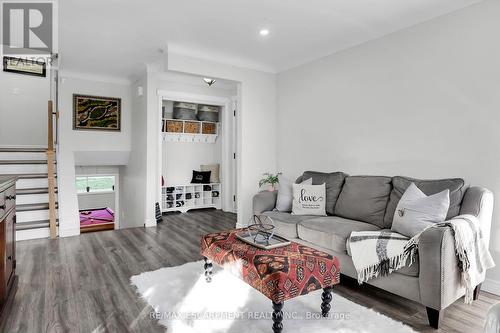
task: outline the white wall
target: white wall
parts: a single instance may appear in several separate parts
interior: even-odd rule
[[[50,84],[49,71],[46,78],[11,73],[0,71],[0,145],[24,145],[47,146],[47,104],[50,97]]]
[[[422,178],[463,177],[470,184],[484,186],[492,190],[497,198],[494,215],[491,248],[498,266],[488,272],[487,289],[500,291],[500,173],[500,53],[498,35],[500,28],[500,1],[487,1],[454,13],[279,74],[278,83],[278,168],[291,176],[296,176],[306,169],[330,171],[342,170],[350,174],[404,175]]]
[[[59,88],[59,128],[60,142],[57,153],[58,162],[57,167],[58,172],[59,208],[59,236],[71,236],[79,233],[78,203],[75,184],[75,165],[116,165],[119,159],[124,165],[128,160],[131,147],[131,135],[132,129],[131,122],[132,106],[130,85],[116,82],[108,82],[70,77],[61,72],[61,82]],[[121,98],[121,132],[95,131],[75,131],[72,126],[73,98],[73,93]],[[108,154],[114,156],[113,160],[107,159]],[[87,160],[88,156],[92,159]]]
[[[81,193],[77,194],[78,200],[78,206],[79,210],[95,209],[108,207],[112,209],[116,214],[115,205],[115,194],[112,192],[101,193],[95,192],[97,193]]]
[[[221,140],[219,136],[216,142],[211,144],[205,143],[166,142],[164,141],[162,146],[163,152],[162,160],[163,158],[163,170],[162,174],[167,184],[182,184],[189,183],[191,180],[193,170],[200,170],[200,165],[205,164],[221,164],[222,159],[221,150]]]
[[[237,156],[238,184],[237,205],[238,221],[239,225],[245,224],[252,215],[252,197],[258,190],[258,182],[263,172],[272,172],[276,170],[276,76],[273,74],[250,70],[175,54],[169,52],[168,59],[168,69],[176,71],[211,77],[220,78],[239,82],[238,86],[237,141],[239,156]]]
[[[147,176],[146,171],[147,157],[146,153],[147,139],[147,78],[145,73],[142,78],[136,81],[132,86],[132,105],[131,120],[133,124],[131,131],[131,137],[130,156],[129,161],[126,167],[121,167],[121,186],[124,194],[120,196],[121,206],[121,228],[145,226],[146,222],[146,182]],[[138,96],[137,91],[137,87],[142,87],[144,92],[143,96]]]

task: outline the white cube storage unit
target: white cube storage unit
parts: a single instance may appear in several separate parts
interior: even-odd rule
[[[221,183],[212,183],[208,184],[190,184],[168,185],[162,187],[162,212],[170,212],[175,211],[186,212],[191,209],[212,208],[221,209]]]

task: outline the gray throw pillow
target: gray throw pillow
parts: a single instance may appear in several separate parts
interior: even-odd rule
[[[325,173],[321,172],[311,171],[305,171],[300,179],[302,180],[296,182],[299,183],[303,180],[307,179],[312,178],[312,185],[318,185],[325,184],[326,188],[326,213],[329,215],[334,215],[335,211],[335,206],[338,198],[343,186],[345,178],[347,177],[347,174],[340,172]]]
[[[450,191],[450,205],[446,219],[449,219],[458,215],[460,210],[461,203],[465,192],[467,188],[463,179],[458,178],[431,180],[422,180],[399,176],[395,176],[392,180],[393,188],[391,192],[384,219],[384,228],[390,228],[392,224],[396,207],[402,196],[411,183],[414,183],[421,191],[427,195],[430,195],[438,193],[447,189]]]
[[[447,189],[441,192],[428,196],[423,193],[414,183],[411,183],[402,196],[397,206],[392,225],[391,230],[410,238],[416,235],[432,224],[437,223],[444,222],[450,205],[449,190]]]
[[[391,178],[383,176],[350,176],[345,179],[345,183],[339,196],[335,208],[335,215],[342,217],[365,222],[381,227],[383,226],[384,215],[391,190]]]
[[[292,187],[293,183],[290,179],[283,176],[279,174],[278,193],[276,203],[276,209],[280,212],[288,212],[292,211],[293,191]],[[312,179],[308,179],[300,183],[305,184],[312,185]]]

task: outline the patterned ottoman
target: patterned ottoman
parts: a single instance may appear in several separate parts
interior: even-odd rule
[[[331,293],[334,285],[339,283],[340,273],[340,266],[337,258],[319,250],[293,242],[289,245],[269,250],[263,250],[241,241],[234,235],[243,228],[204,235],[201,240],[201,253],[205,260],[205,275],[208,283],[212,278],[212,261],[222,266],[226,264],[238,263],[240,278],[248,284],[259,291],[271,300],[273,304],[273,331],[277,333],[281,332],[283,328],[282,323],[283,315],[282,310],[284,301],[316,290],[323,289],[321,307],[323,316],[327,316],[330,309]]]

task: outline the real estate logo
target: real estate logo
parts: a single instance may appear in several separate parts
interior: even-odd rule
[[[30,54],[51,54],[53,50],[53,3],[49,2],[2,2],[2,24],[3,32],[2,36],[3,54],[13,55]]]

